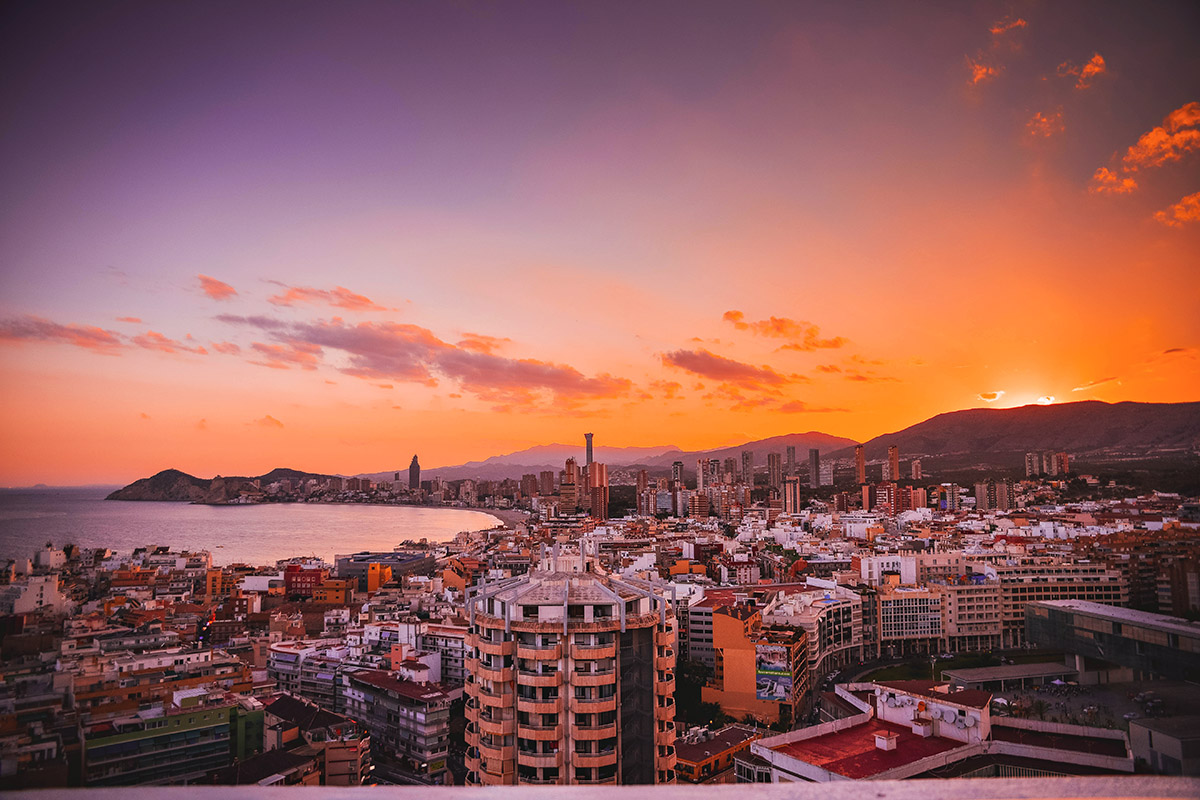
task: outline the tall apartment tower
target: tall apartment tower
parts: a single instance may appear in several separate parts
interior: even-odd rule
[[[666,596],[651,583],[591,573],[587,556],[554,557],[547,569],[477,587],[467,601],[466,757],[467,785],[642,785],[675,783],[675,618]]]
[[[866,475],[865,454],[863,445],[856,445],[855,450],[855,458],[856,480],[857,484],[861,485],[866,483]]]
[[[888,475],[884,476],[884,480],[897,481],[901,479],[899,468],[899,451],[897,445],[892,445],[888,447],[887,455]]]
[[[410,490],[416,490],[420,488],[420,467],[417,455],[414,455],[410,464],[408,481]]]
[[[593,462],[593,433],[585,433],[586,451],[586,466],[590,466]]]
[[[793,514],[800,512],[800,503],[801,497],[799,477],[793,476],[784,478],[782,489],[782,511],[786,514]]]
[[[782,487],[783,470],[782,469],[782,454],[778,453],[769,453],[767,458],[768,464],[768,484],[771,488],[778,489]]]
[[[539,494],[544,497],[549,497],[555,495],[555,479],[554,472],[550,470],[546,470],[539,473]]]
[[[742,481],[747,484],[753,486],[754,478],[754,462],[753,451],[747,450],[741,452],[741,459]]]
[[[579,509],[580,503],[579,482],[579,472],[575,458],[568,458],[565,463],[565,469],[560,480],[559,492],[561,509],[574,513]]]
[[[809,463],[810,487],[817,487],[822,484],[820,482],[821,477],[820,470],[820,456],[819,449],[813,448],[809,448]]]
[[[601,520],[608,519],[608,510],[610,495],[609,479],[606,465],[601,463],[594,463],[587,468],[591,512],[591,516]]]
[[[910,463],[911,475],[911,480],[918,481],[923,479],[923,474],[921,460],[919,459],[915,459]]]
[[[785,475],[790,476],[795,475],[797,470],[796,453],[796,446],[789,445],[785,449]]]
[[[675,461],[672,465],[672,482],[676,488],[682,488],[683,484],[683,461]]]

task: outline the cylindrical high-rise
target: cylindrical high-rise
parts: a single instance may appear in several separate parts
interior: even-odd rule
[[[593,463],[593,433],[585,433],[586,449],[586,465],[589,466]]]
[[[652,584],[586,572],[539,571],[478,588],[467,602],[469,620],[466,696],[467,785],[544,785],[671,784],[675,782],[675,750],[674,697],[675,637],[673,612],[664,596]],[[578,567],[580,557],[567,557]]]

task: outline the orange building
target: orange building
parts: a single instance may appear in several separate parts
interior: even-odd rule
[[[458,556],[450,559],[442,574],[444,589],[454,589],[465,595],[467,588],[477,584],[479,575],[484,571],[485,565],[478,559],[465,556]]]
[[[327,579],[316,588],[313,597],[314,603],[320,603],[344,605],[351,603],[355,581],[346,579]]]
[[[712,630],[715,668],[712,680],[702,690],[702,701],[718,703],[726,714],[739,718],[748,715],[768,723],[789,723],[804,711],[808,697],[807,636],[802,630],[762,627],[761,611],[752,604],[745,603],[713,609]]]

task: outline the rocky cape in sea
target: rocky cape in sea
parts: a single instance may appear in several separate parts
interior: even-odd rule
[[[170,501],[209,504],[218,504],[231,502],[246,492],[256,491],[255,482],[260,488],[285,479],[295,480],[326,479],[330,476],[283,468],[278,468],[261,476],[251,477],[216,476],[210,479],[199,478],[175,469],[167,469],[147,478],[140,479],[108,495],[107,500],[148,501]]]

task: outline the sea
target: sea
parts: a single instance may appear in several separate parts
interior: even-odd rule
[[[137,547],[151,545],[211,552],[214,564],[248,563],[254,565],[272,565],[275,561],[296,556],[315,556],[331,563],[334,555],[367,550],[392,550],[404,540],[438,542],[451,541],[459,532],[489,529],[502,523],[496,517],[483,512],[460,509],[358,504],[318,504],[296,503],[214,506],[178,502],[106,501],[105,496],[117,487],[0,490],[0,560],[32,558],[48,541],[60,549],[67,544],[129,552]]]

